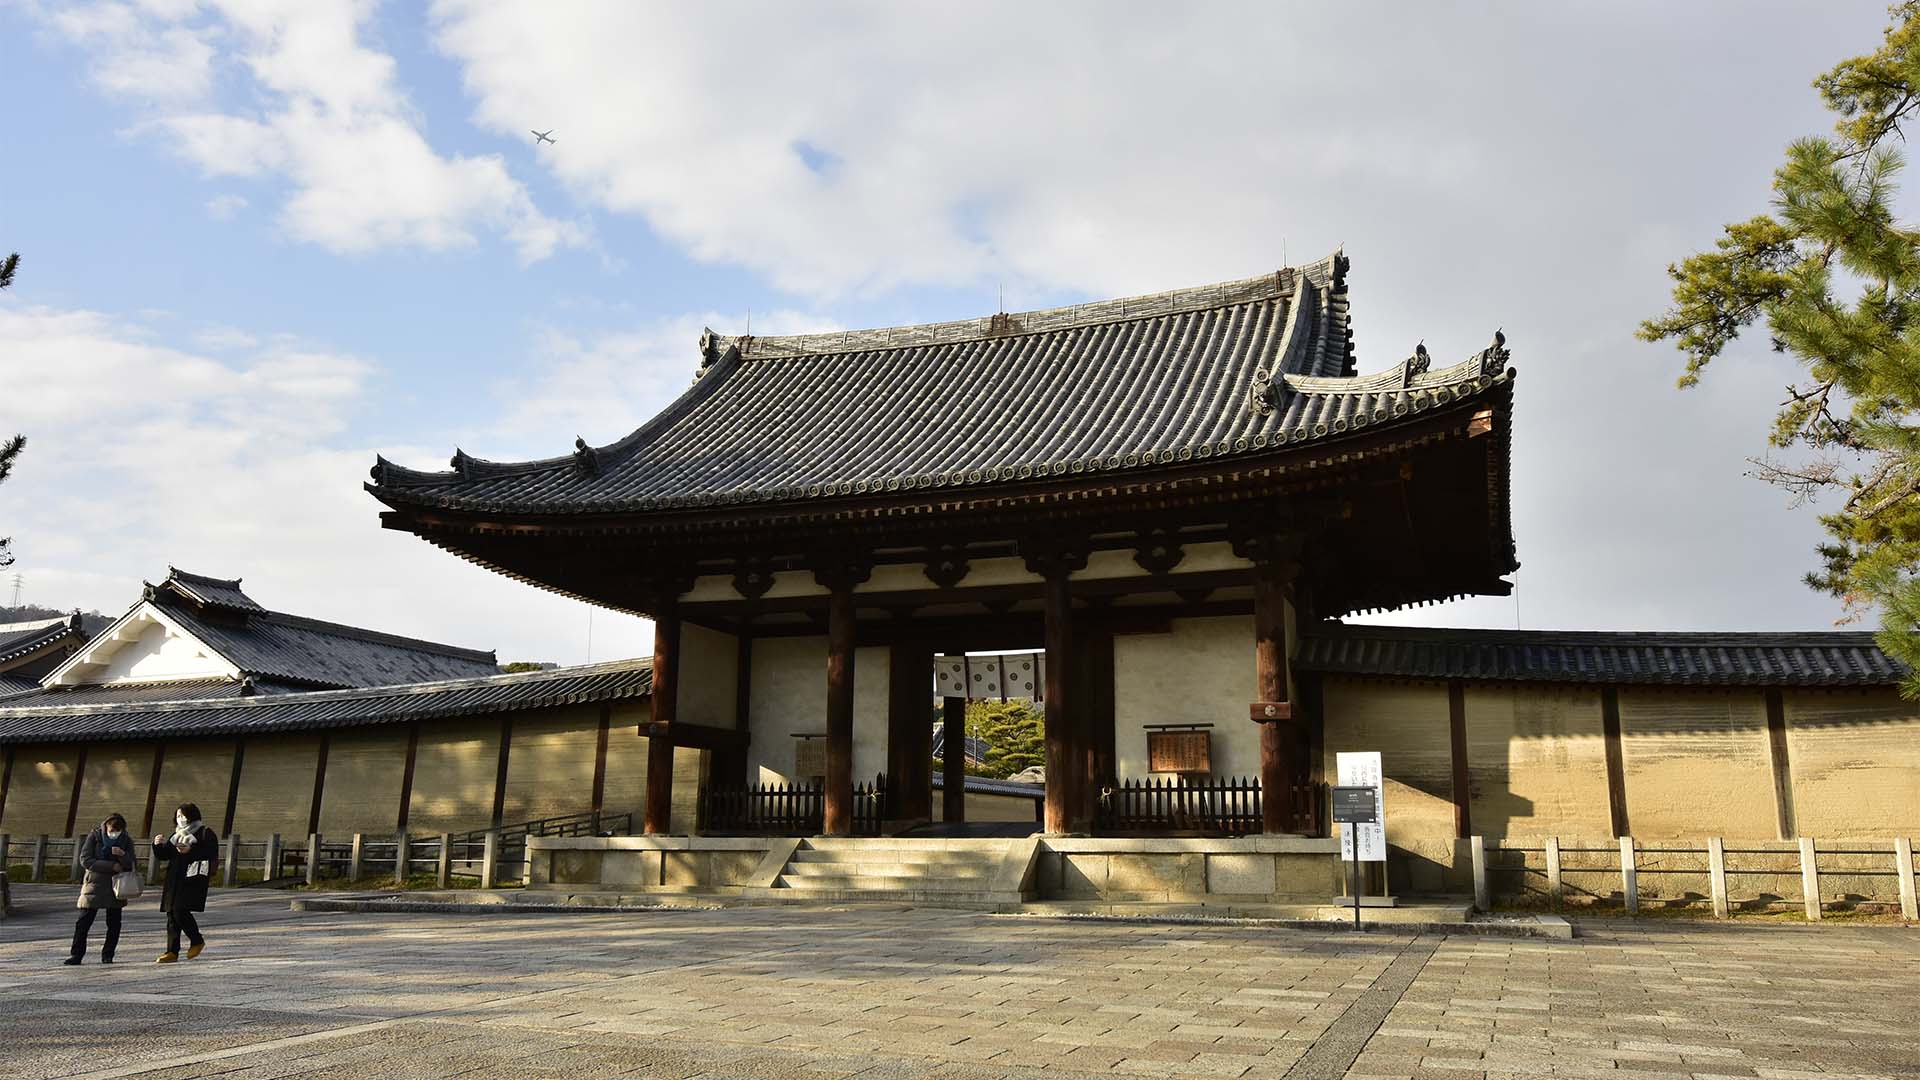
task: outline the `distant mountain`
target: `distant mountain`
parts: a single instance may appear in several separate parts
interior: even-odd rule
[[[14,606],[0,605],[0,624],[23,622],[65,617],[71,613],[71,609],[63,610],[28,604]],[[97,634],[113,622],[114,618],[96,610],[82,613],[82,625],[89,635]]]

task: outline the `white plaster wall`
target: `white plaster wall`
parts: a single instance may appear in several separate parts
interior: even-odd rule
[[[785,783],[794,780],[796,733],[826,733],[826,638],[822,636],[757,638],[753,648],[749,710],[752,739],[749,755],[749,774],[762,783]],[[855,783],[868,781],[885,770],[888,692],[888,649],[870,646],[855,651],[854,753],[853,770]]]
[[[683,622],[681,631],[680,682],[677,717],[682,722],[731,730],[734,726],[737,689],[738,645],[736,636]]]
[[[1251,615],[1174,620],[1167,634],[1118,635],[1115,639],[1115,724],[1117,767],[1122,779],[1149,779],[1145,725],[1164,723],[1212,723],[1211,756],[1214,776],[1257,776],[1259,772],[1259,728],[1248,719],[1248,707],[1255,695],[1254,626]]]
[[[233,669],[227,662],[209,653],[194,639],[172,633],[159,622],[147,622],[136,640],[119,644],[103,668],[89,669],[82,677],[86,683],[99,683],[215,677],[229,675]]]

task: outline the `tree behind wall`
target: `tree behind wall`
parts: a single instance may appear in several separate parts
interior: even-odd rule
[[[1806,371],[1805,382],[1788,388],[1769,439],[1775,449],[1800,451],[1792,460],[1754,459],[1756,475],[1793,493],[1796,503],[1828,495],[1839,505],[1819,518],[1830,538],[1817,549],[1821,565],[1804,580],[1842,599],[1852,614],[1879,609],[1881,646],[1915,672],[1904,689],[1920,697],[1920,232],[1895,220],[1893,209],[1905,124],[1920,108],[1920,3],[1909,0],[1892,8],[1893,21],[1878,52],[1844,61],[1813,83],[1838,118],[1833,137],[1796,140],[1773,178],[1773,212],[1727,226],[1714,251],[1695,255],[1668,269],[1675,282],[1672,309],[1642,324],[1641,338],[1673,341],[1688,357],[1680,385],[1693,386],[1705,368],[1754,323],[1764,321],[1773,350],[1792,355]]]
[[[1030,702],[1019,700],[1000,701],[978,700],[969,702],[967,708],[967,733],[985,744],[984,760],[969,770],[972,774],[994,778],[1004,778],[1045,762],[1044,737],[1044,714]]]
[[[17,434],[0,442],[0,482],[4,482],[11,473],[16,460],[26,445],[26,438],[22,435]],[[16,252],[0,261],[0,289],[10,287],[21,258]],[[10,550],[11,537],[0,537],[0,567],[11,565],[15,560]]]

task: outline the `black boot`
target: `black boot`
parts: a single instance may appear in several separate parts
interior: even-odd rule
[[[62,962],[64,966],[79,966],[82,962],[81,957],[75,956],[70,956]]]

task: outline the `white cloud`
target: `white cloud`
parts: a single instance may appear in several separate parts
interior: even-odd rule
[[[423,119],[407,98],[392,57],[362,41],[374,7],[367,3],[312,4],[296,0],[218,0],[204,4],[101,3],[47,13],[48,24],[92,52],[91,78],[105,91],[143,104],[143,118],[132,130],[158,136],[209,176],[282,179],[291,191],[279,212],[279,224],[293,238],[348,255],[401,246],[439,251],[474,247],[483,231],[504,238],[524,263],[545,259],[561,248],[587,243],[584,226],[544,215],[498,155],[440,154],[426,138]],[[215,90],[222,79],[245,84],[246,105],[231,104]],[[221,196],[208,205],[217,218],[239,207]]]
[[[505,459],[546,457],[569,451],[575,435],[602,446],[628,434],[687,389],[699,364],[697,344],[703,328],[743,328],[750,322],[745,315],[710,312],[656,320],[639,329],[584,336],[548,326],[537,333],[528,366],[521,374],[505,379],[496,389],[504,411],[487,436],[488,446],[466,447],[480,456]],[[829,331],[843,328],[823,316],[785,310],[752,316],[751,325],[757,333],[775,335]]]
[[[204,573],[243,577],[257,600],[282,610],[498,651],[503,658],[578,662],[586,657],[586,606],[503,579],[378,524],[378,504],[359,488],[376,450],[346,431],[379,370],[367,359],[278,338],[227,361],[166,344],[155,328],[98,313],[0,304],[0,335],[13,359],[0,374],[8,430],[26,433],[30,444],[1,495],[29,601],[118,612],[135,599],[140,580],[155,580],[169,563]],[[595,656],[640,655],[651,646],[644,621],[601,611],[594,615]],[[400,447],[403,457],[428,453],[417,447]]]
[[[1411,108],[1355,124],[1336,100],[1350,89],[1329,42],[1348,36],[1338,16],[1259,5],[1117,10],[1106,4],[762,5],[746,17],[738,7],[635,5],[612,0],[555,7],[438,0],[433,12],[439,46],[460,63],[480,123],[504,134],[553,125],[562,135],[540,158],[579,195],[608,209],[637,214],[699,258],[752,268],[786,289],[818,297],[906,284],[977,284],[1016,279],[1047,287],[1110,293],[1253,273],[1278,264],[1281,242],[1313,209],[1298,193],[1365,184],[1434,192],[1480,181],[1500,151],[1486,140],[1433,125]],[[1372,69],[1406,61],[1392,79],[1408,93],[1428,62],[1420,43],[1385,36]],[[1303,261],[1324,254],[1340,234],[1315,228],[1294,251]]]
[[[209,215],[217,220],[230,220],[250,204],[245,197],[230,193],[225,193],[214,197],[206,202],[205,206]]]

